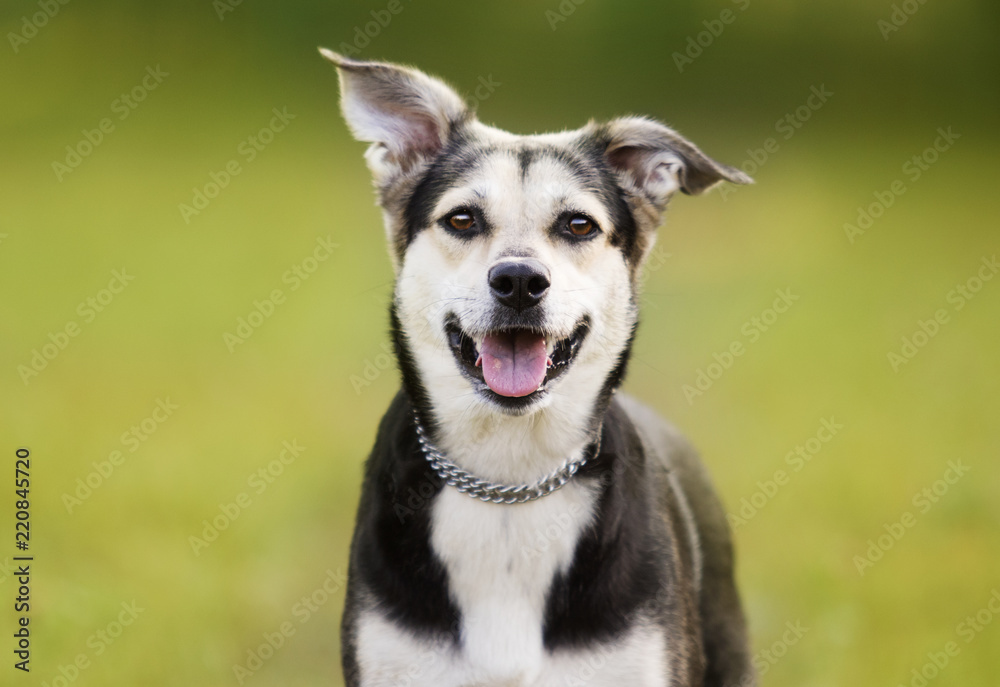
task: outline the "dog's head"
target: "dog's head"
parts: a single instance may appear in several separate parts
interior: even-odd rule
[[[749,176],[712,160],[670,128],[646,118],[628,117],[561,133],[517,136],[480,123],[451,87],[416,70],[386,63],[354,61],[323,49],[323,54],[337,65],[341,80],[343,114],[357,139],[373,143],[365,154],[379,192],[396,276],[394,307],[405,353],[434,409],[457,418],[483,413],[521,415],[545,412],[588,417],[596,400],[618,385],[637,320],[635,289],[642,264],[651,249],[667,203],[676,191],[697,196],[722,181],[750,183]]]

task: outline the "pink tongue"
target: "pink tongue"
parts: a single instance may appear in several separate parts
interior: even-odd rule
[[[512,333],[489,334],[484,339],[480,352],[484,378],[491,390],[500,395],[510,397],[521,397],[530,394],[538,389],[545,377],[547,356],[544,336],[526,331],[519,331]]]

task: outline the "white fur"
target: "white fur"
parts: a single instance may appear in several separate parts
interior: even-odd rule
[[[469,673],[469,682],[477,684],[529,684],[537,678],[543,666],[542,628],[546,594],[556,573],[566,571],[571,563],[577,539],[592,517],[594,494],[586,487],[573,483],[545,498],[513,507],[477,501],[453,489],[443,490],[435,501],[431,518],[432,547],[447,570],[451,597],[462,612],[462,657]]]
[[[550,472],[590,441],[586,431],[593,402],[627,342],[635,316],[628,268],[621,252],[610,244],[611,223],[596,195],[580,186],[561,164],[543,158],[531,166],[522,182],[516,154],[500,152],[491,156],[468,182],[444,195],[434,212],[439,217],[475,198],[496,228],[493,237],[468,241],[459,240],[435,224],[419,233],[405,254],[395,292],[406,335],[441,429],[438,442],[450,459],[483,478],[509,482],[533,482]],[[591,319],[591,329],[572,366],[551,385],[547,396],[523,416],[509,416],[481,397],[459,370],[449,348],[443,326],[448,313],[457,313],[464,330],[482,328],[493,303],[486,277],[490,266],[509,250],[528,251],[551,271],[551,285],[542,305],[553,339],[566,338],[585,315]],[[585,243],[570,247],[546,234],[556,215],[568,208],[586,212],[598,222],[604,233]]]
[[[662,687],[669,684],[670,669],[666,662],[667,650],[663,632],[652,624],[639,623],[622,638],[585,650],[563,650],[544,655],[533,678],[521,678],[508,674],[508,678],[487,675],[471,664],[463,652],[446,643],[429,641],[414,636],[372,610],[359,619],[359,659],[365,687]]]
[[[356,62],[321,47],[321,54],[337,65],[341,73],[341,104],[345,119],[357,139],[374,143],[365,157],[376,180],[399,174],[415,161],[432,155],[439,151],[451,121],[461,118],[467,107],[460,97],[445,83],[418,70],[403,67]]]

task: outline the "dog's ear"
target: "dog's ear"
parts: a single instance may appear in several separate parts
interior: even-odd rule
[[[658,209],[662,209],[673,193],[680,189],[684,194],[697,195],[724,181],[740,184],[750,184],[754,181],[740,170],[717,162],[708,157],[692,143],[673,130],[653,120],[640,117],[624,117],[609,122],[604,129],[607,142],[605,154],[609,163],[618,173],[628,189],[644,196]]]
[[[341,105],[343,114],[354,136],[359,140],[373,143],[366,157],[377,179],[407,171],[416,164],[434,157],[446,143],[452,128],[470,117],[468,108],[459,95],[446,84],[417,70],[389,63],[353,60],[321,47],[320,53],[337,66],[341,84]]]

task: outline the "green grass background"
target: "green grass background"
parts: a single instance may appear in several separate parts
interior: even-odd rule
[[[391,274],[366,168],[337,111],[337,78],[314,47],[347,44],[385,3],[245,0],[220,18],[212,3],[69,2],[16,53],[8,38],[39,5],[10,0],[0,8],[0,288],[0,448],[7,477],[0,479],[0,561],[12,562],[14,453],[19,445],[32,450],[32,670],[28,676],[12,669],[15,579],[0,568],[0,685],[234,685],[233,665],[288,620],[297,631],[244,685],[339,685],[339,593],[301,622],[294,605],[345,566],[363,459],[398,380],[393,367],[383,371]],[[748,189],[675,201],[660,239],[660,265],[645,281],[643,321],[627,388],[671,417],[699,447],[731,512],[785,465],[784,455],[814,435],[824,417],[845,427],[738,532],[739,577],[756,650],[766,650],[797,620],[810,629],[766,670],[763,685],[900,685],[950,640],[962,651],[930,684],[995,685],[1000,662],[1000,618],[965,643],[955,629],[1000,587],[998,420],[1000,278],[990,282],[896,373],[886,356],[947,302],[947,294],[997,251],[997,8],[985,2],[929,0],[884,40],[877,23],[893,13],[892,2],[764,2],[617,3],[586,0],[551,28],[558,2],[442,3],[406,0],[360,55],[414,63],[471,94],[483,76],[502,84],[478,108],[482,119],[521,133],[579,126],[589,118],[641,112],[666,120],[720,160],[740,165],[771,136],[779,143]],[[296,117],[189,225],[177,210],[268,121],[275,106]],[[105,116],[157,64],[170,75],[62,182],[50,166]],[[682,390],[770,304],[779,288],[800,299],[691,405]],[[897,178],[909,189],[852,245],[842,227]],[[277,287],[288,299],[232,354],[222,337]],[[244,491],[254,502],[207,548],[195,555],[187,539]],[[908,510],[916,525],[862,577],[852,560]],[[23,383],[17,369],[72,319],[82,330],[39,375]],[[62,497],[117,448],[126,460],[70,514]],[[949,126],[961,137],[914,183],[901,166]],[[939,478],[953,459],[972,467],[926,514],[917,513],[911,498]],[[75,310],[123,267],[135,280],[88,324]],[[339,248],[293,293],[281,277],[328,235]],[[672,57],[728,7],[736,18],[681,72]],[[246,482],[294,439],[307,449],[259,496]],[[179,409],[131,454],[120,438],[168,397]],[[835,94],[785,141],[774,126],[822,85]],[[144,610],[111,644],[94,639],[132,599]],[[82,652],[91,663],[72,682],[55,679]]]

